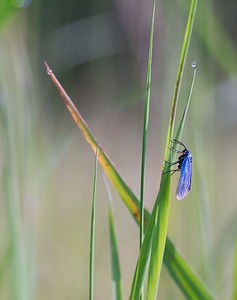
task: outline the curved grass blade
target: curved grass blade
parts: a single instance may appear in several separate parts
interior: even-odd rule
[[[105,153],[98,144],[98,159],[107,176],[119,194],[122,200],[126,206],[137,223],[139,224],[140,218],[139,202],[136,196],[129,188],[115,168],[113,164]],[[176,251],[171,248],[172,242],[167,238],[166,249],[164,256],[164,261],[168,269],[174,269],[174,266],[184,271],[180,273],[180,277],[176,277],[174,281],[179,282],[180,287],[186,290],[188,285],[192,290],[201,290],[205,288],[201,281],[197,278],[187,263],[183,260],[181,256],[177,251],[173,253],[172,251]],[[47,71],[52,80],[59,92],[65,103],[65,104],[89,145],[90,145],[93,151],[96,147],[96,141],[86,123],[65,91],[47,64],[45,63]],[[145,225],[147,224],[150,217],[149,211],[145,210]],[[151,227],[154,226],[155,215],[149,222]],[[170,266],[170,255],[168,252],[169,249],[173,254],[172,260],[172,264]],[[185,279],[189,277],[191,284]],[[186,282],[183,287],[182,282]],[[202,299],[212,299],[203,297]],[[154,208],[156,207],[157,203],[156,203]],[[144,240],[146,240],[146,234]]]
[[[91,219],[91,227],[90,246],[90,260],[89,279],[89,298],[90,300],[94,299],[94,246],[95,226],[95,203],[96,195],[97,175],[97,170],[98,146],[96,145],[95,161],[94,166],[94,172],[93,191],[92,200]]]
[[[111,182],[127,206],[134,218],[140,220],[139,202],[125,182],[116,170],[116,169],[112,162],[107,155],[98,143],[98,160],[107,176],[111,181]],[[46,69],[48,74],[51,78],[53,82],[58,90],[64,102],[72,117],[81,131],[84,137],[95,153],[96,149],[96,140],[91,131],[87,125],[85,121],[68,95],[59,82],[46,62],[45,63]],[[145,215],[147,214],[145,211]]]
[[[113,299],[117,300],[121,300],[122,298],[122,291],[121,276],[119,259],[117,243],[116,234],[115,230],[113,213],[112,206],[112,198],[108,183],[105,177],[103,176],[104,181],[108,198],[109,200],[109,221],[110,241],[111,256],[112,268],[113,289]]]
[[[156,217],[156,224],[154,230],[151,253],[148,277],[147,292],[147,299],[155,299],[158,291],[159,282],[162,265],[167,233],[168,225],[169,212],[170,200],[170,172],[167,176],[162,176],[161,180],[160,189],[157,198],[158,204],[156,210],[157,210]],[[187,54],[191,37],[194,20],[197,4],[197,0],[192,0],[188,17],[180,59],[176,82],[171,107],[170,121],[169,124],[166,141],[166,147],[164,161],[170,161],[170,154],[168,154],[168,147],[170,144],[171,136],[173,135],[173,131],[177,105],[180,88],[184,67],[185,61]],[[170,168],[170,165],[167,167]]]

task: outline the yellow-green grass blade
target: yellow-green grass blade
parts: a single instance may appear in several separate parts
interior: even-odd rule
[[[116,233],[115,228],[113,212],[112,205],[112,197],[108,183],[105,177],[103,177],[109,202],[109,224],[110,240],[111,260],[112,271],[113,289],[113,299],[117,300],[121,300],[122,298],[122,288],[121,275],[119,259],[119,253],[117,243]]]
[[[150,260],[148,276],[147,293],[147,299],[156,299],[156,297],[158,290],[160,275],[163,262],[163,258],[165,247],[168,225],[169,214],[170,198],[170,172],[162,177],[161,181],[160,188],[156,201],[160,204],[156,206],[156,218],[153,236]],[[172,100],[170,118],[166,141],[166,148],[164,158],[165,161],[170,161],[171,158],[168,152],[168,148],[170,144],[171,137],[173,134],[174,125],[176,112],[178,99],[181,83],[185,62],[188,50],[191,37],[195,14],[197,5],[197,1],[193,0],[191,4],[184,37],[181,53],[178,72]],[[167,166],[170,168],[170,165]]]
[[[233,291],[232,300],[237,300],[237,240],[236,238],[234,253],[234,261],[233,276]]]
[[[98,148],[96,144],[95,162],[94,165],[94,173],[93,190],[92,199],[91,218],[91,226],[90,245],[90,259],[89,278],[89,299],[92,300],[94,299],[94,250],[95,230],[95,204],[96,196],[97,176],[97,162]]]
[[[127,206],[134,218],[140,219],[140,215],[139,202],[122,178],[118,173],[114,165],[111,161],[108,156],[103,150],[98,143],[98,160],[102,167],[105,173]],[[57,79],[47,64],[45,63],[47,70],[47,72],[50,76],[52,80],[59,92],[66,106],[77,125],[81,131],[84,137],[95,153],[96,149],[96,140],[91,131],[87,125],[85,121],[70,98]]]
[[[0,28],[5,24],[16,10],[16,8],[14,8],[12,2],[8,0],[1,0],[0,3]]]
[[[130,212],[137,223],[139,224],[140,220],[140,215],[139,202],[136,196],[129,188],[117,171],[112,163],[106,154],[98,144],[98,160],[107,176],[119,194],[122,200]],[[171,241],[167,237],[166,250],[164,256],[164,261],[168,269],[173,270],[176,268],[183,271],[174,279],[178,283],[182,290],[187,289],[187,285],[191,290],[205,290],[204,286],[189,266],[177,251],[175,253],[174,247]],[[52,80],[59,92],[65,103],[65,104],[89,145],[90,145],[94,152],[96,148],[96,141],[86,123],[65,91],[47,64],[45,63],[47,71]],[[145,225],[148,223],[150,216],[149,212],[145,209]],[[153,227],[155,214],[152,220],[151,217],[150,223]],[[191,283],[191,285],[187,279],[188,277]],[[203,297],[202,299],[211,299]],[[145,242],[146,235],[144,240]],[[185,283],[183,286],[183,282]]]

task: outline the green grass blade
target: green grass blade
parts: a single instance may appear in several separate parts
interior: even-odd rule
[[[157,210],[158,202],[156,202],[147,226],[144,239],[142,245],[136,268],[134,275],[129,299],[132,300],[138,299],[140,295],[142,288],[145,275],[145,273],[149,256],[151,249],[151,243],[153,235],[154,230],[153,229],[155,225],[156,215]]]
[[[176,81],[171,107],[171,113],[170,115],[169,126],[167,134],[166,143],[165,156],[165,160],[167,160],[169,152],[168,148],[170,145],[171,136],[173,135],[173,131],[176,112],[177,107],[177,103],[182,79],[184,67],[185,62],[191,37],[193,27],[194,19],[198,0],[192,0],[191,4],[187,23],[181,53],[178,71],[177,74]]]
[[[165,176],[162,176],[159,193],[158,192],[157,200],[159,204],[156,209],[158,210],[156,214],[156,225],[154,229],[150,261],[148,277],[147,292],[147,299],[155,299],[158,291],[159,282],[161,270],[163,262],[163,258],[165,247],[168,225],[169,212],[170,200],[170,173]],[[184,67],[185,61],[187,54],[192,32],[197,3],[197,1],[193,0],[191,4],[182,48],[176,82],[171,107],[171,111],[169,124],[166,141],[166,147],[164,159],[170,161],[168,149],[173,131],[176,112],[178,99],[181,83]],[[170,168],[170,164],[168,167]]]
[[[237,300],[237,238],[235,243],[234,258],[234,262],[233,277],[233,291],[232,300]]]
[[[108,183],[105,177],[104,176],[104,181],[109,201],[109,222],[110,240],[111,260],[112,270],[113,290],[113,299],[117,300],[121,300],[122,298],[122,289],[121,276],[119,259],[117,243],[115,228],[114,221],[112,206],[112,198]]]
[[[175,281],[187,299],[194,300],[200,300],[198,299],[207,300],[215,299],[210,293],[201,280],[191,269],[175,248],[173,244],[167,238],[164,258],[164,262],[167,268]]]
[[[196,274],[188,267],[184,260],[181,256],[176,256],[177,250],[175,250],[174,245],[170,244],[168,239],[166,242],[164,261],[173,278],[180,287],[183,292],[188,299],[213,299],[213,295],[212,297],[203,284],[200,284],[200,280],[198,279]],[[182,134],[187,114],[191,99],[195,80],[196,76],[196,61],[192,65],[193,69],[194,67],[193,75],[190,87],[186,104],[184,110],[175,138],[178,140],[180,139]],[[173,265],[172,261],[175,255],[176,257],[174,264]],[[166,261],[169,260],[169,263]]]
[[[143,131],[142,150],[141,174],[140,200],[140,211],[141,215],[140,228],[140,247],[141,247],[143,239],[144,231],[144,199],[145,177],[145,173],[146,155],[147,133],[148,126],[149,120],[149,108],[150,104],[151,84],[151,70],[152,62],[153,42],[154,30],[155,16],[156,0],[153,0],[152,13],[151,27],[150,32],[149,55],[148,56],[147,77],[146,82],[146,97],[144,115]]]
[[[179,126],[177,132],[175,136],[175,139],[180,140],[183,130],[186,119],[187,114],[191,100],[192,95],[193,91],[194,84],[196,76],[197,65],[195,61],[194,63],[192,63],[193,70],[193,74],[191,83],[190,87],[186,104]],[[175,145],[174,146],[175,148]]]
[[[164,258],[164,262],[167,268],[171,273],[173,278],[176,282],[183,292],[187,299],[215,299],[210,294],[197,276],[190,268],[186,263],[183,258],[179,255],[173,244],[167,238],[166,243]],[[144,277],[144,273],[146,266],[146,260],[149,256],[151,242],[152,230],[151,230],[155,223],[155,214],[153,209],[153,213],[150,219],[146,233],[144,241],[144,249],[142,249],[142,258],[140,257],[137,265],[136,272],[134,277],[134,281],[138,278],[138,282],[134,282],[132,287],[131,296],[132,299],[137,299],[139,296],[139,290],[135,291],[137,285],[142,284],[141,282]],[[191,98],[195,79],[196,73],[196,66],[193,65],[194,69],[193,77],[191,83],[187,101],[179,126],[176,136],[176,138],[180,138],[183,128]]]
[[[137,223],[139,224],[140,220],[140,205],[138,200],[134,193],[132,192],[119,174],[115,168],[113,164],[105,153],[99,145],[98,147],[98,160],[105,172],[107,176],[119,194],[122,200]],[[194,274],[189,265],[183,260],[181,256],[177,251],[173,253],[174,246],[173,246],[171,241],[167,238],[168,243],[166,245],[166,250],[164,256],[164,261],[168,269],[173,269],[175,265],[178,269],[182,269],[184,270],[180,277],[175,278],[175,281],[180,283],[179,284],[185,294],[186,286],[191,284],[187,280],[185,274],[192,281],[195,276],[195,279],[190,287],[191,289],[194,287],[198,290],[201,286],[205,291],[205,288],[201,281],[194,275],[193,277],[189,274]],[[89,145],[90,145],[93,151],[95,151],[96,145],[96,141],[86,123],[65,91],[47,64],[46,65],[47,73],[48,73],[59,92],[65,103],[65,104]],[[147,224],[150,217],[150,215],[145,209],[145,225]],[[170,254],[168,251],[169,249],[173,254],[172,261],[172,265],[170,265]],[[182,282],[186,282],[183,287]],[[188,269],[189,272],[185,273]],[[202,298],[205,299],[211,299],[209,298]],[[146,234],[144,240],[146,240]]]
[[[8,109],[7,105],[3,102],[0,108],[0,113],[1,127],[3,140],[4,162],[2,174],[3,188],[3,194],[6,212],[7,226],[8,226],[10,243],[12,248],[11,261],[11,283],[12,287],[11,291],[12,295],[11,295],[14,300],[25,300],[29,299],[29,284],[27,276],[27,266],[26,249],[24,241],[24,234],[21,216],[20,201],[21,200],[20,193],[19,179],[16,173],[17,168],[16,167],[16,150],[13,132],[15,129],[9,117],[7,109]]]
[[[199,34],[200,40],[202,40],[210,54],[220,65],[225,72],[229,74],[236,74],[237,68],[237,60],[236,62],[237,51],[236,46],[232,38],[230,33],[221,21],[221,19],[216,12],[215,7],[211,2],[205,1],[200,1],[200,4],[197,15],[197,20],[195,28],[196,32]],[[179,0],[181,7],[184,2]],[[208,33],[206,32],[208,27]]]
[[[89,282],[89,298],[90,300],[94,299],[94,246],[95,226],[95,203],[96,195],[97,175],[97,169],[98,147],[96,146],[95,160],[94,169],[94,174],[93,191],[92,200],[91,219],[91,227],[90,246],[90,263]]]
[[[6,249],[4,254],[1,258],[0,265],[0,288],[2,284],[4,279],[6,278],[7,273],[9,270],[10,265],[12,258],[12,245],[10,242]]]
[[[170,176],[166,176],[166,179],[162,185],[166,188],[161,188],[157,200],[159,203],[159,208],[157,204],[156,211],[156,215],[155,224],[152,243],[151,254],[149,268],[147,290],[147,299],[155,299],[158,291],[158,287],[161,269],[163,261],[163,256],[165,247],[166,239],[168,224],[168,216],[170,201],[169,202],[170,194]]]
[[[6,23],[16,10],[11,3],[11,1],[7,0],[2,0],[0,3],[0,29]]]

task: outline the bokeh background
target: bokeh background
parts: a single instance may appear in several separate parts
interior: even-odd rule
[[[1,118],[0,160],[1,172],[0,249],[0,299],[11,299],[15,288],[11,284],[17,270],[13,269],[11,237],[17,232],[20,254],[27,267],[26,280],[31,288],[29,299],[88,299],[90,214],[92,194],[94,155],[71,118],[44,69],[43,60],[47,61],[79,109],[95,135],[133,191],[139,196],[142,126],[152,1],[136,0],[90,0],[70,1],[52,0],[13,1],[1,0],[0,5],[0,96]],[[184,201],[176,201],[175,196],[178,174],[172,176],[171,207],[169,226],[169,236],[183,255],[220,299],[228,299],[231,294],[232,285],[233,253],[237,223],[236,159],[237,133],[237,39],[236,30],[237,10],[236,1],[209,1],[199,0],[194,28],[184,74],[177,115],[179,122],[186,99],[192,75],[191,63],[197,59],[198,68],[192,101],[182,140],[193,154],[193,189]],[[158,191],[162,167],[169,112],[190,1],[179,0],[175,1],[158,1],[155,27],[150,120],[148,140],[145,201],[147,209],[151,210]],[[95,274],[95,299],[112,299],[112,292],[108,222],[108,202],[102,178],[102,170],[99,169],[96,209]],[[138,253],[139,243],[139,230],[112,187],[117,236],[122,270],[124,296],[127,300]],[[162,273],[159,293],[161,299],[185,299],[164,267]]]

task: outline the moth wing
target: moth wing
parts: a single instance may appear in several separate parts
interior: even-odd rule
[[[179,181],[178,184],[176,192],[176,198],[179,200],[181,200],[186,197],[190,190],[191,190],[192,172],[192,158],[190,153],[184,160],[181,168]]]

